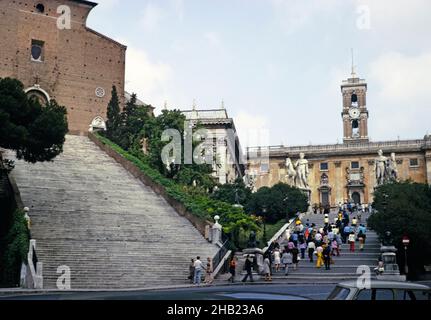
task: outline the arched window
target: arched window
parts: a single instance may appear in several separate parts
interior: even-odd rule
[[[358,101],[358,97],[356,93],[353,93],[351,97],[351,102],[353,103],[357,103]]]
[[[355,137],[359,137],[359,121],[357,120],[353,120],[352,123],[352,136]]]

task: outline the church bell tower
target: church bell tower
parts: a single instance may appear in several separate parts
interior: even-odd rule
[[[343,108],[342,112],[343,128],[343,139],[344,143],[369,142],[368,131],[368,119],[369,113],[368,113],[366,97],[367,89],[367,84],[365,80],[358,78],[352,65],[352,70],[351,77],[342,82],[341,88],[343,99]]]

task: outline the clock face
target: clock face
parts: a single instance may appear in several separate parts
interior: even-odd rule
[[[358,119],[360,115],[360,110],[357,108],[351,108],[349,111],[349,115],[354,119]]]

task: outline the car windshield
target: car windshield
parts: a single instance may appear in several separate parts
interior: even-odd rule
[[[337,286],[331,293],[328,298],[328,300],[345,300],[348,296],[350,292],[350,290],[339,286]]]

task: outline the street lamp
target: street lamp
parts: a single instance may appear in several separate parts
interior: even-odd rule
[[[407,255],[407,251],[410,241],[409,237],[406,235],[405,235],[402,240],[403,246],[404,244],[405,258],[405,271],[407,277],[408,275],[408,268]]]
[[[265,244],[267,242],[266,225],[266,216],[267,208],[265,206],[262,208],[263,216],[263,223],[264,225],[263,240]]]

